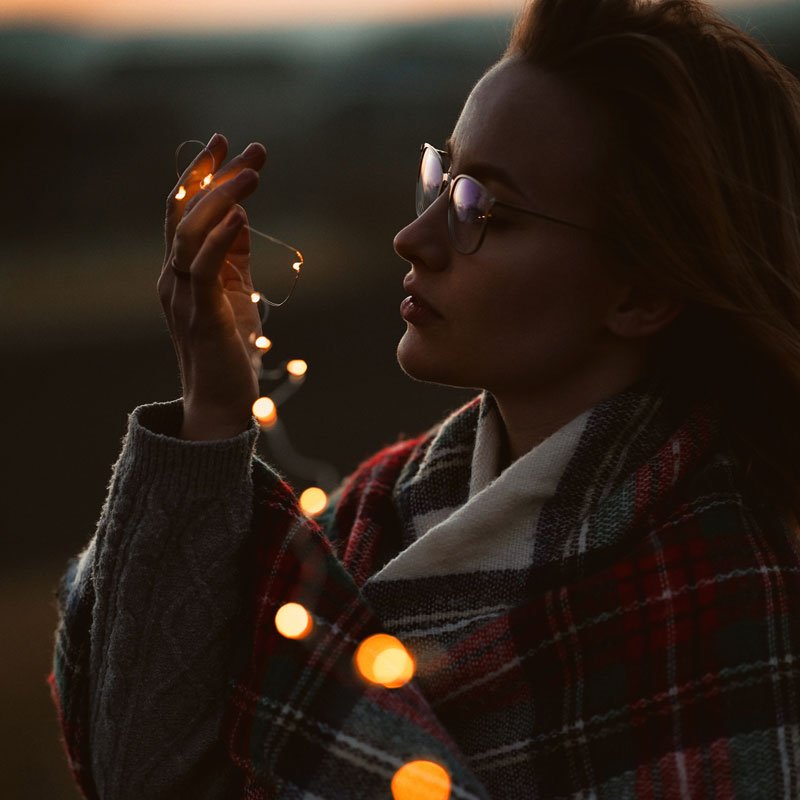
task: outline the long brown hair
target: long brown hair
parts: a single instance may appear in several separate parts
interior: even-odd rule
[[[800,516],[800,93],[800,81],[757,42],[700,0],[532,0],[517,20],[505,58],[521,58],[565,80],[604,113],[612,132],[603,200],[615,243],[613,257],[619,270],[687,302],[686,308],[656,341],[655,356],[683,390],[715,399],[747,479],[762,498]]]

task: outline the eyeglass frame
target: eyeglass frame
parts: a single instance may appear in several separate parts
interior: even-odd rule
[[[436,199],[442,195],[447,185],[448,191],[447,215],[448,223],[448,233],[451,242],[458,252],[464,255],[474,254],[481,246],[484,239],[488,223],[492,218],[492,210],[495,206],[531,215],[588,232],[607,239],[608,235],[600,231],[536,211],[500,201],[488,190],[484,184],[466,173],[460,173],[453,178],[449,169],[445,171],[444,159],[451,160],[448,153],[426,142],[421,145],[417,174],[417,186],[420,182],[422,162],[427,147],[437,153],[443,170],[442,183]],[[482,222],[481,230],[477,245],[473,249],[465,251],[458,247],[454,230],[453,192],[457,181],[463,178],[468,179],[478,186],[487,196],[489,203],[488,213],[479,217]],[[415,208],[418,218],[433,205],[435,199],[421,212]]]

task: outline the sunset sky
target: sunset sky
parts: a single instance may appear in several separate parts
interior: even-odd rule
[[[258,28],[326,22],[341,23],[395,19],[408,19],[459,13],[508,13],[520,9],[523,0],[293,0],[179,0],[3,0],[0,4],[0,24],[15,22],[42,22],[65,24],[71,27],[118,31],[161,31]],[[724,8],[780,4],[780,0],[713,0],[714,4]]]

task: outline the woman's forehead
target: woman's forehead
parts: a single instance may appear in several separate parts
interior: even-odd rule
[[[583,97],[556,76],[519,60],[506,60],[488,71],[470,93],[451,137],[451,154],[456,171],[468,171],[470,164],[488,164],[518,176],[518,184],[542,189],[530,192],[530,201],[542,199],[546,187],[552,185],[556,195],[559,186],[566,191],[574,186],[584,188],[596,178],[602,166],[600,159],[605,150],[606,131],[593,108]],[[547,189],[548,197],[554,193]]]

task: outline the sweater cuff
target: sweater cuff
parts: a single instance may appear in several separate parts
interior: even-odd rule
[[[120,457],[120,466],[135,483],[144,486],[158,486],[161,491],[178,494],[215,495],[241,491],[243,484],[251,482],[251,464],[260,427],[256,419],[252,416],[247,430],[229,439],[197,442],[178,439],[183,417],[182,399],[172,401],[140,405],[128,417],[128,428]]]

